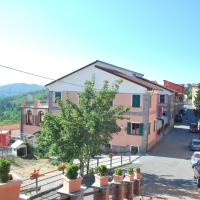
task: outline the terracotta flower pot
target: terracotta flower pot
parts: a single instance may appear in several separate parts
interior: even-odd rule
[[[6,183],[0,183],[0,199],[5,200],[19,200],[20,191],[20,187],[22,183],[22,182],[19,177],[15,174],[12,174],[13,180],[11,180]]]
[[[134,179],[141,179],[142,177],[141,173],[134,172]]]
[[[96,174],[94,175],[95,177],[95,185],[99,187],[101,187],[107,185],[108,185],[108,181],[109,177],[107,176],[100,176]]]
[[[65,176],[63,174],[63,188],[67,193],[71,193],[79,191],[81,186],[82,178],[82,177],[75,179],[69,179]]]
[[[126,173],[125,176],[124,181],[126,181],[130,182],[134,180],[134,174],[130,174]]]
[[[114,183],[116,183],[121,184],[123,180],[123,175],[117,175],[113,174],[113,179]]]

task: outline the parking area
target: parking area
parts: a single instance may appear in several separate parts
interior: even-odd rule
[[[141,168],[143,172],[143,185],[142,190],[143,194],[148,195],[155,197],[155,196],[162,199],[200,199],[200,190],[197,186],[193,178],[193,172],[190,160],[193,152],[189,150],[188,146],[189,142],[192,138],[198,138],[198,133],[189,133],[189,123],[195,120],[193,115],[192,110],[188,110],[186,115],[183,118],[183,123],[175,125],[174,129],[167,135],[164,138],[153,150],[146,155],[140,158],[137,163]]]

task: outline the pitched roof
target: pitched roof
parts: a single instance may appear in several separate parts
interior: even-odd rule
[[[60,78],[49,83],[44,86],[46,86],[51,85],[49,84],[55,83],[55,82],[60,80],[77,72],[82,70],[83,69],[84,69],[94,64],[98,64],[98,63],[103,65],[107,67],[105,68],[111,69],[115,68],[116,69],[119,71],[123,71],[127,74],[137,75],[143,77],[141,76],[145,76],[143,74],[130,70],[124,68],[108,63],[107,63],[103,61],[97,60],[87,65],[72,72],[64,76],[60,77]]]
[[[148,82],[139,78],[140,77],[135,76],[131,76],[120,72],[116,70],[106,68],[96,65],[95,66],[95,67],[105,71],[112,74],[117,76],[121,78],[123,78],[127,80],[137,84],[146,88],[150,90],[162,90],[162,88],[159,88],[161,87],[155,85],[150,82]]]

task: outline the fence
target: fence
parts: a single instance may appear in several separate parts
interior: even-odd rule
[[[31,196],[43,191],[48,191],[48,190],[56,188],[60,186],[61,188],[62,184],[62,176],[64,172],[64,171],[53,170],[46,173],[40,174],[41,175],[37,178],[33,179],[27,178],[29,179],[24,179],[21,188],[21,193],[24,194],[28,194]],[[127,164],[131,163],[131,159],[130,155],[124,154],[120,154],[122,155],[117,155],[109,158],[104,156],[93,158],[91,159],[90,163],[90,168],[94,168],[99,165],[102,164],[106,165],[108,169],[110,169]],[[86,174],[86,170],[85,169],[84,174]]]
[[[7,158],[7,159],[11,157],[12,155],[12,148],[8,147],[0,147],[0,158]]]

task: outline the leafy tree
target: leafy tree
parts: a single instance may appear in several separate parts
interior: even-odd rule
[[[103,146],[108,143],[112,136],[112,134],[120,130],[116,123],[116,119],[124,119],[123,114],[128,110],[120,106],[112,106],[111,103],[118,91],[119,85],[122,81],[118,81],[110,87],[108,81],[105,81],[102,89],[96,91],[94,81],[86,81],[85,84],[84,91],[79,93],[79,104],[75,104],[68,99],[64,102],[59,101],[60,110],[60,114],[56,116],[50,113],[45,114],[41,132],[38,134],[37,145],[37,151],[42,156],[58,156],[62,161],[67,162],[71,161],[74,159],[79,159],[81,172],[83,174],[84,164],[86,164],[88,173],[89,167],[89,161],[91,157],[98,154]]]
[[[196,94],[194,102],[194,104],[197,110],[198,116],[200,113],[200,89],[199,89]]]
[[[188,99],[192,99],[192,88],[191,87],[187,87],[187,89],[186,87],[184,93],[187,95]]]

